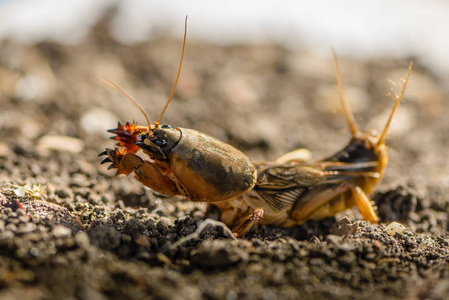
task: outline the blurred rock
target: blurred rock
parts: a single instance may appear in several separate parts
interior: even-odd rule
[[[65,151],[73,153],[80,153],[84,148],[84,142],[79,139],[71,137],[65,136],[60,135],[52,136],[47,135],[40,138],[38,142],[37,149],[40,152],[44,152],[47,150]]]
[[[119,119],[116,115],[111,112],[104,109],[98,108],[93,108],[88,111],[81,116],[80,123],[83,128],[87,134],[100,134],[106,137],[110,137],[110,134],[105,130],[112,128],[111,126],[115,126]]]
[[[343,112],[337,85],[322,85],[317,89],[315,98],[314,105],[316,109],[322,112],[328,113]],[[370,101],[370,97],[366,91],[362,89],[355,87],[348,86],[344,88],[345,97],[348,102],[352,112],[355,113],[362,112],[366,111]]]
[[[0,157],[6,157],[10,155],[11,154],[11,150],[9,149],[7,145],[1,142],[0,143]]]
[[[398,108],[390,125],[389,130],[388,136],[392,138],[405,135],[410,132],[414,128],[416,121],[416,114],[414,109],[408,106],[403,105]],[[384,128],[388,118],[392,106],[385,108],[386,111],[381,113],[378,115],[373,117],[366,125],[365,130],[369,130],[374,129],[380,133]]]
[[[52,230],[51,233],[53,237],[58,238],[66,237],[70,235],[71,235],[71,230],[68,228],[64,226],[60,225],[56,225]]]

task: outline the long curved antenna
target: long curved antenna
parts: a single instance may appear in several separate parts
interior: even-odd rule
[[[334,67],[339,93],[340,99],[345,115],[348,125],[352,135],[352,137],[356,137],[356,136],[359,132],[351,110],[349,105],[346,99],[344,94],[344,90],[341,78],[341,75],[339,70],[338,61],[335,51],[332,48],[333,60]]]
[[[186,41],[187,25],[187,20],[188,16],[186,16],[185,21],[185,29],[183,43],[182,52],[179,66],[177,75],[173,88],[169,97],[163,109],[156,122],[155,123],[155,128],[157,128],[161,119],[171,100],[175,90],[180,74],[182,64],[184,55]]]
[[[103,81],[107,84],[112,87],[127,98],[129,100],[142,112],[145,117],[148,124],[148,132],[150,137],[154,135],[153,134],[151,130],[151,124],[148,115],[137,101],[128,93],[117,84],[114,82],[106,78],[103,78]]]
[[[411,61],[409,66],[408,73],[403,86],[401,92],[397,97],[396,95],[396,101],[394,106],[391,112],[384,128],[376,144],[376,148],[384,144],[386,137],[388,133],[388,130],[394,115],[402,99],[411,73],[413,62],[414,61]]]

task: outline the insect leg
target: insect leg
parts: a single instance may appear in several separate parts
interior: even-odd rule
[[[247,217],[244,221],[235,228],[232,231],[235,237],[240,237],[242,236],[248,231],[262,218],[264,213],[264,209],[262,208],[256,208],[253,213]]]
[[[112,163],[107,169],[117,168],[117,174],[124,174],[126,175],[130,173],[134,170],[134,166],[136,166],[140,164],[142,160],[137,156],[133,154],[126,154],[123,149],[121,152],[117,148],[113,149],[106,148],[105,152],[100,153],[99,156],[108,156],[100,163]]]
[[[353,188],[351,185],[350,189],[352,194],[352,196],[356,203],[358,207],[360,212],[364,218],[366,220],[375,223],[377,223],[379,219],[375,212],[370,200],[366,195],[361,188],[357,186]]]
[[[291,218],[300,224],[311,218],[315,219],[319,219],[330,216],[335,214],[334,210],[339,212],[341,209],[334,208],[329,204],[332,200],[341,195],[349,189],[350,185],[346,180],[341,182],[323,184],[316,187],[296,202],[291,211]]]
[[[281,164],[292,162],[293,163],[300,163],[309,161],[311,158],[311,153],[308,149],[302,148],[295,150],[287,153],[277,158],[275,162]]]
[[[184,195],[176,184],[166,175],[162,174],[160,170],[155,165],[148,161],[145,161],[137,155],[129,153],[123,153],[116,149],[115,150],[107,148],[107,150],[99,154],[108,156],[101,162],[104,163],[110,162],[111,164],[109,168],[117,168],[117,173],[126,175],[132,172],[135,172],[136,177],[141,183],[157,192],[169,195]]]
[[[164,176],[161,172],[155,165],[148,161],[144,161],[139,157],[142,163],[136,167],[134,167],[134,172],[136,175],[136,179],[140,181],[141,183],[159,193],[167,195],[180,195],[187,196],[185,191],[176,185],[168,176]]]

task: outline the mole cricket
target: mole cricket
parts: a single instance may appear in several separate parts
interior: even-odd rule
[[[124,126],[119,122],[118,127],[110,130],[120,149],[107,149],[98,156],[107,156],[101,163],[111,163],[108,169],[117,168],[117,174],[128,174],[134,172],[136,179],[146,186],[162,194],[183,196],[195,202],[208,202],[221,209],[221,221],[232,228],[234,236],[242,236],[258,222],[286,227],[302,223],[309,219],[319,219],[333,215],[343,210],[357,206],[365,220],[377,223],[378,219],[369,197],[384,175],[388,162],[387,148],[385,141],[391,121],[402,99],[412,68],[411,63],[400,94],[394,96],[395,104],[381,133],[373,131],[359,132],[344,93],[336,56],[334,53],[334,65],[339,91],[340,99],[352,137],[346,147],[325,159],[309,162],[301,149],[284,155],[273,162],[253,162],[243,153],[230,145],[196,130],[184,128],[174,128],[169,125],[160,125],[160,121],[171,100],[180,74],[186,42],[187,22],[186,16],[182,53],[175,83],[165,106],[155,123],[151,125],[148,115],[134,98],[112,81],[105,79],[106,83],[113,87],[139,108],[146,118],[148,126],[139,126],[127,122]],[[135,154],[141,149],[148,157],[147,161]]]

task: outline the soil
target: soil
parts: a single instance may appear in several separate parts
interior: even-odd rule
[[[334,217],[288,228],[265,225],[257,225],[241,239],[233,239],[221,224],[213,221],[201,231],[196,231],[205,218],[217,219],[218,210],[178,197],[169,197],[154,193],[132,178],[115,176],[97,156],[104,148],[114,146],[106,130],[115,127],[117,121],[136,120],[145,125],[145,120],[139,110],[101,82],[102,76],[116,81],[138,99],[154,121],[165,103],[173,84],[181,49],[181,41],[162,39],[131,46],[119,44],[107,36],[104,26],[99,25],[84,44],[70,46],[47,42],[34,45],[19,45],[4,41],[0,46],[0,299],[356,299],[447,299],[449,292],[449,162],[447,158],[449,121],[448,90],[417,58],[402,60],[383,57],[364,62],[340,56],[340,65],[346,92],[360,127],[382,129],[393,102],[387,91],[398,92],[410,60],[414,60],[413,73],[402,104],[392,125],[389,141],[390,164],[385,177],[372,196],[381,220],[379,224],[365,223],[356,209],[343,212]],[[237,147],[255,161],[272,160],[284,153],[302,147],[310,149],[316,159],[342,149],[350,137],[339,105],[330,52],[324,56],[314,52],[287,49],[277,45],[250,45],[218,46],[188,41],[182,73],[174,98],[162,120],[171,125],[199,130]],[[390,236],[385,229],[394,220],[407,228]],[[195,232],[193,238],[178,242]]]

